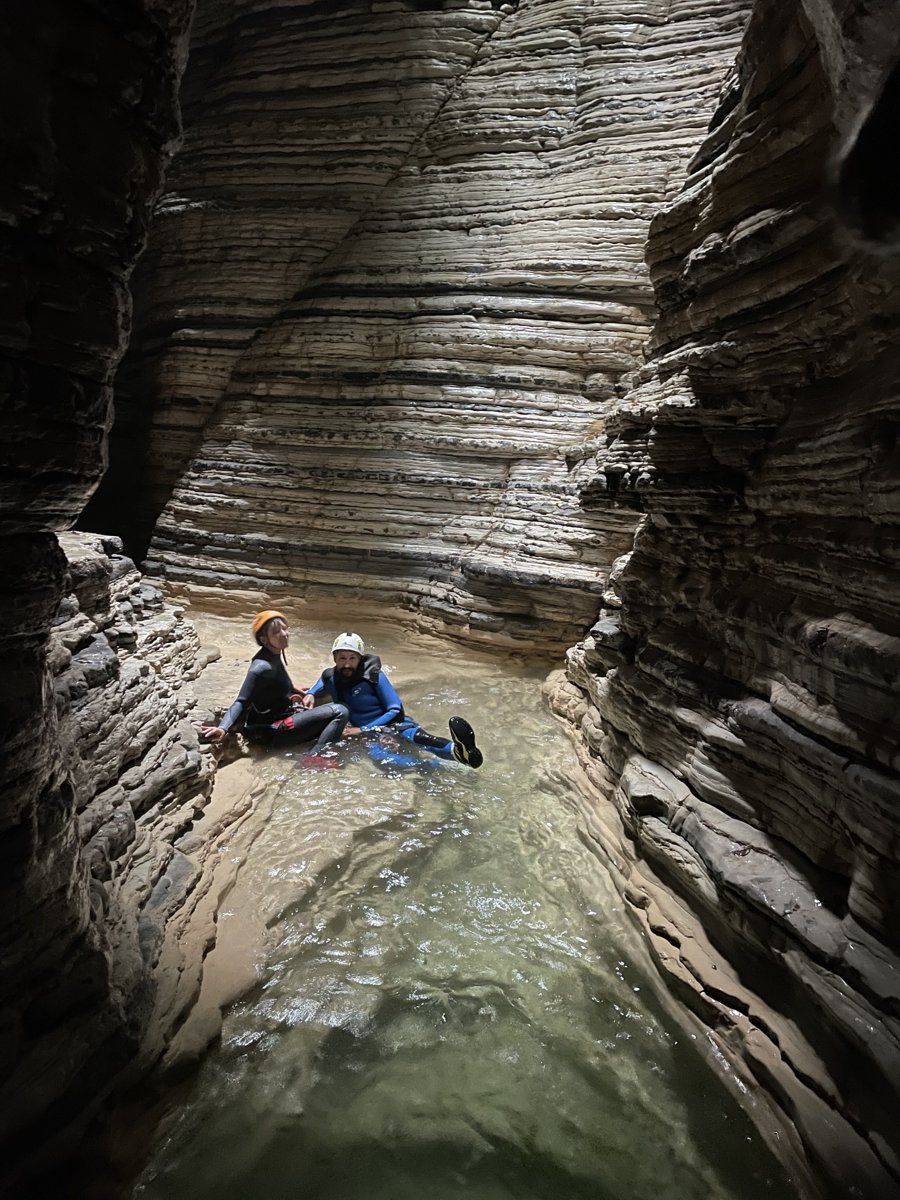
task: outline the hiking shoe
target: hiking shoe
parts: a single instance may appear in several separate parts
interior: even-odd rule
[[[454,716],[449,719],[449,727],[452,740],[454,757],[459,761],[473,768],[479,768],[483,762],[483,753],[477,748],[474,732],[470,724],[463,718],[459,716]]]

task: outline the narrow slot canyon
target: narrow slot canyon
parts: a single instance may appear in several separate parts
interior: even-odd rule
[[[890,0],[57,0],[40,9],[14,0],[4,50],[2,277],[4,654],[0,1056],[0,1195],[105,1200],[228,1197],[755,1200],[900,1199],[900,688],[898,414],[900,28]],[[292,685],[314,683],[340,630],[354,630],[404,705],[393,726],[348,731],[321,756],[300,740],[260,744],[250,723],[216,739],[257,649],[249,622],[260,609],[285,614]],[[470,720],[485,762],[469,770],[454,722]],[[446,754],[402,734],[413,713]]]

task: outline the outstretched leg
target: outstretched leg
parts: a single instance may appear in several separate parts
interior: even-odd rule
[[[474,732],[468,722],[461,717],[455,716],[449,720],[451,739],[439,737],[424,731],[412,718],[407,718],[402,727],[393,727],[401,737],[428,750],[440,758],[450,761],[455,760],[475,768],[480,767],[483,761],[483,755],[476,745]]]
[[[438,769],[438,764],[430,760],[425,760],[416,754],[402,752],[394,739],[386,740],[382,738],[378,740],[367,740],[366,750],[373,763],[387,772],[396,771],[415,771],[420,772],[431,769]]]

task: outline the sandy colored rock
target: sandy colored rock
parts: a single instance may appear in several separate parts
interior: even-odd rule
[[[200,6],[185,89],[186,134],[136,287],[138,310],[132,357],[121,373],[107,503],[119,506],[115,470],[131,489],[135,471],[144,472],[130,526],[139,555],[154,531],[148,559],[172,583],[417,611],[470,639],[560,647],[576,637],[596,613],[609,564],[631,545],[635,518],[625,507],[585,508],[579,499],[585,440],[601,432],[625,377],[640,364],[654,309],[643,253],[648,224],[659,203],[673,192],[704,130],[742,29],[746,5],[658,0],[631,5],[565,0],[379,8],[347,0],[323,18],[318,9],[281,10],[256,0],[235,13],[212,0]]]

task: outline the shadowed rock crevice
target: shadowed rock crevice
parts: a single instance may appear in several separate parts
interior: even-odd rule
[[[684,191],[653,220],[647,253],[660,310],[650,356],[595,459],[601,483],[586,482],[585,501],[596,506],[610,493],[647,514],[589,638],[569,653],[568,685],[556,684],[554,703],[579,724],[590,775],[619,813],[606,815],[622,844],[624,892],[659,949],[660,970],[687,1005],[708,1021],[737,1069],[770,1093],[794,1126],[802,1152],[825,1187],[877,1198],[900,1194],[895,1125],[900,1058],[897,979],[898,831],[898,686],[900,682],[895,433],[900,360],[893,335],[900,268],[885,246],[868,255],[834,214],[830,167],[869,108],[883,129],[892,121],[894,44],[886,5],[832,6],[757,3],[739,58],[739,91],[692,165]],[[701,957],[685,908],[696,914],[715,953]],[[842,179],[852,173],[861,138],[851,145]]]
[[[179,132],[176,92],[186,53],[190,3],[86,3],[7,6],[1,64],[4,174],[0,183],[0,386],[3,392],[0,561],[3,601],[0,690],[0,866],[0,941],[4,968],[0,974],[0,1190],[18,1185],[23,1173],[63,1152],[138,1049],[152,990],[136,935],[144,882],[166,874],[165,812],[184,803],[201,803],[208,780],[192,732],[179,724],[178,688],[182,672],[196,670],[196,643],[185,623],[170,619],[171,646],[153,644],[171,611],[120,555],[113,561],[100,543],[55,536],[75,521],[104,469],[113,372],[124,349],[131,312],[126,280],[144,241],[151,207]]]
[[[838,197],[845,210],[846,223],[873,249],[879,248],[895,250],[900,242],[900,167],[894,150],[900,137],[900,62],[890,72],[881,90],[842,161],[837,178]]]

